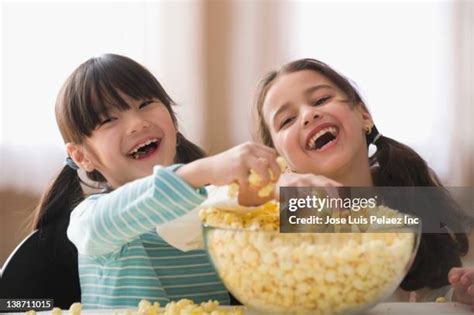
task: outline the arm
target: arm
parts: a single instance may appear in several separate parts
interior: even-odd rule
[[[84,201],[73,211],[68,231],[68,237],[76,246],[80,254],[87,255],[102,255],[118,251],[122,246],[142,234],[149,231],[154,227],[173,220],[187,213],[201,203],[206,197],[205,191],[201,188],[198,194],[193,187],[200,187],[205,184],[225,185],[238,181],[241,187],[248,186],[247,180],[249,169],[254,169],[262,179],[261,185],[265,185],[269,180],[268,167],[272,167],[275,177],[279,177],[279,167],[276,161],[276,154],[274,150],[261,145],[248,142],[216,155],[198,160],[183,166],[175,174],[168,168],[156,166],[153,175],[129,183],[108,194],[93,196]]]
[[[206,197],[205,189],[198,192],[172,171],[173,167],[167,168],[156,166],[152,175],[129,183],[108,194],[95,195],[90,197],[77,206],[72,213],[67,233],[69,238],[76,246],[80,254],[96,256],[118,251],[122,246],[142,234],[150,231],[155,227],[185,214],[201,203]]]

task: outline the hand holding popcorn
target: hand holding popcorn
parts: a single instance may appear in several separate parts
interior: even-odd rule
[[[248,177],[248,182],[251,188],[257,189],[260,188],[258,191],[258,197],[265,198],[270,196],[274,190],[275,186],[274,182],[279,178],[281,172],[285,170],[287,166],[286,161],[281,157],[277,157],[275,161],[279,167],[275,173],[275,169],[271,167],[268,168],[268,174],[270,181],[264,186],[264,179],[253,169],[250,170],[250,174]],[[231,197],[236,196],[239,191],[239,184],[234,183],[229,186],[229,196]]]
[[[253,170],[260,178],[260,185],[265,185],[271,181],[271,175],[268,171],[269,168],[278,177],[280,173],[280,169],[276,161],[277,155],[275,150],[260,144],[249,142],[240,145],[214,156],[204,159],[209,173],[205,175],[210,177],[209,183],[219,186],[226,185],[238,182],[240,186],[247,186],[251,185],[249,181],[249,173]]]

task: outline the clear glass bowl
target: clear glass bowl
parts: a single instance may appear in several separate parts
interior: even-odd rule
[[[204,238],[209,256],[227,289],[241,302],[246,306],[261,313],[276,314],[357,314],[367,310],[384,300],[394,292],[409,270],[416,254],[421,233],[421,225],[392,228],[374,233],[302,233],[286,234],[270,231],[258,231],[204,226]]]

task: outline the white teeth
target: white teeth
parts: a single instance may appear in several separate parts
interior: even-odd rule
[[[158,139],[154,138],[156,139],[151,139],[141,144],[140,144],[133,149],[129,154],[130,155],[132,155],[138,152],[139,149],[145,146],[158,141]]]
[[[326,133],[329,132],[334,136],[336,137],[337,135],[337,131],[336,127],[326,127],[318,132],[310,138],[307,144],[308,149],[312,149],[311,150],[315,148],[316,143],[315,143],[317,139]]]

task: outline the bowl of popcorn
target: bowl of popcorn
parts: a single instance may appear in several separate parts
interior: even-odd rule
[[[239,213],[212,208],[202,209],[200,215],[203,222],[205,244],[210,258],[227,289],[243,304],[259,313],[274,314],[357,314],[363,312],[381,302],[393,293],[406,275],[415,256],[419,242],[421,225],[402,225],[384,230],[379,227],[376,231],[367,230],[363,233],[279,233],[279,203],[271,200],[255,210],[247,213]]]

